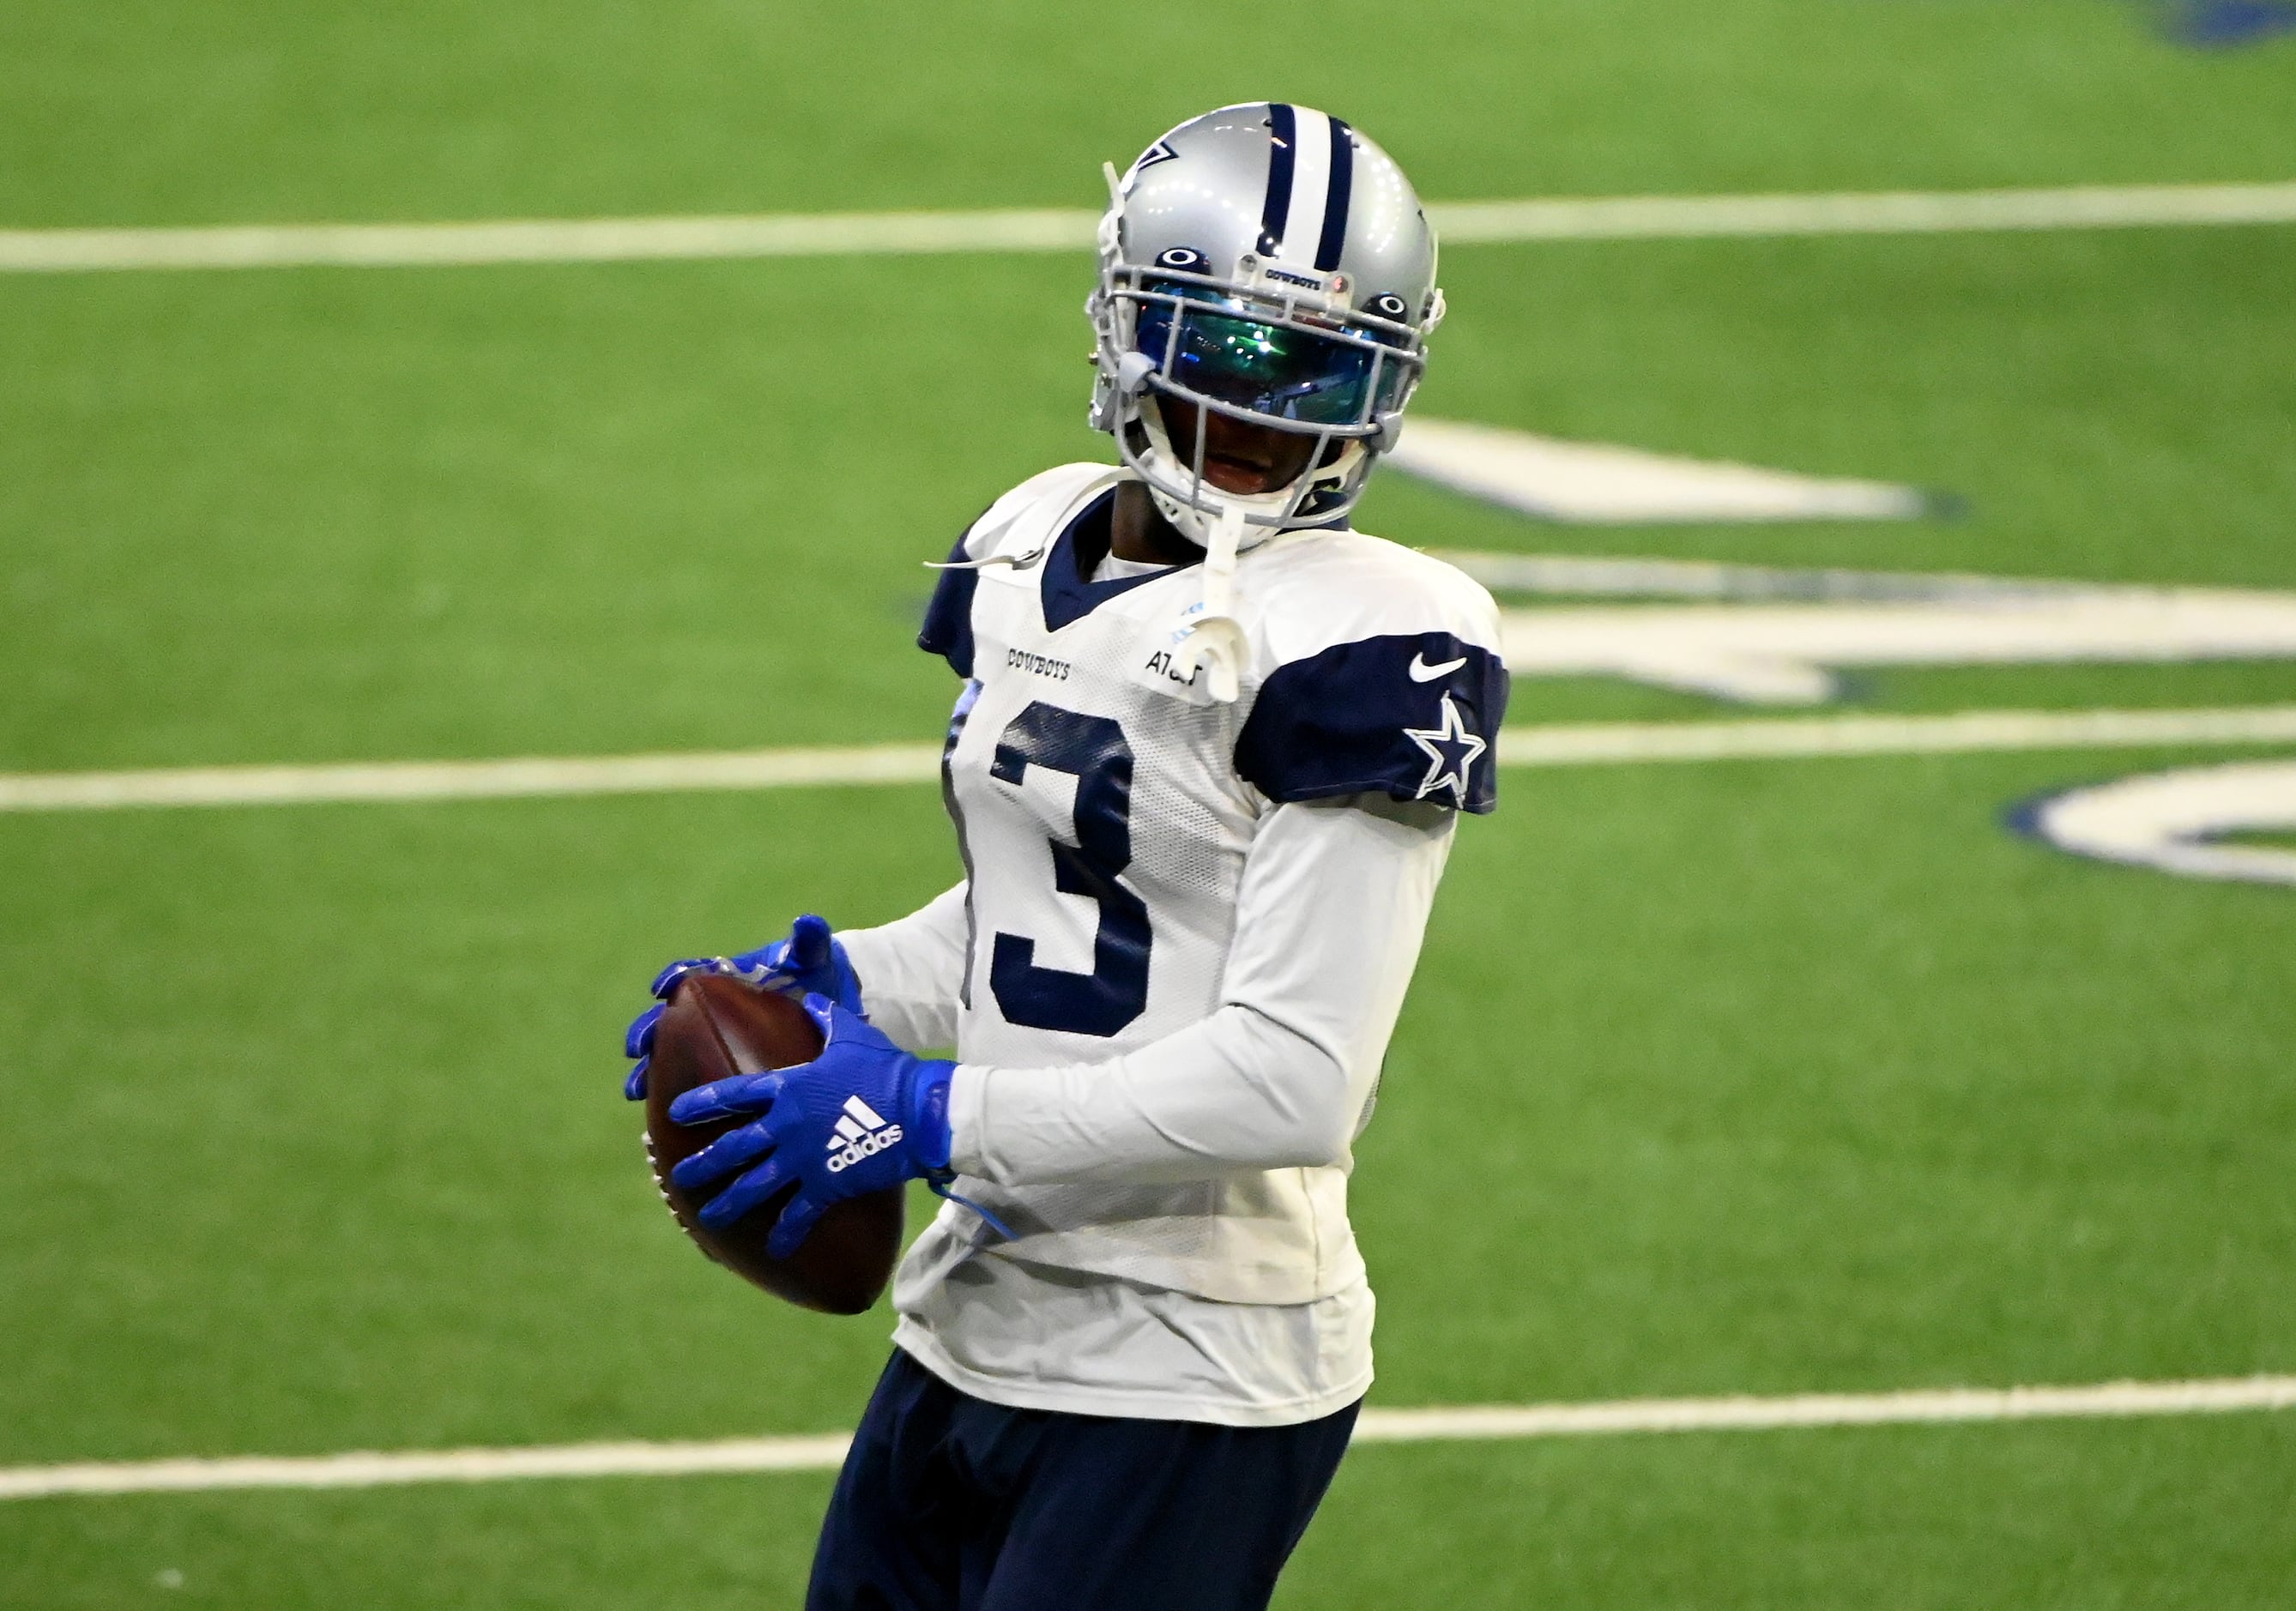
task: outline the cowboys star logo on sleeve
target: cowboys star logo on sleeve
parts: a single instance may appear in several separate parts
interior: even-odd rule
[[[1418,798],[1425,798],[1447,787],[1454,792],[1456,801],[1464,804],[1467,797],[1469,771],[1488,747],[1485,740],[1467,729],[1448,691],[1442,696],[1440,725],[1431,730],[1404,729],[1405,735],[1430,757],[1429,770],[1416,790]]]

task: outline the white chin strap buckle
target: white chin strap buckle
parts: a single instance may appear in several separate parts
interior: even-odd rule
[[[1242,627],[1233,613],[1234,603],[1234,576],[1245,523],[1244,511],[1231,505],[1221,511],[1210,533],[1203,563],[1204,592],[1202,606],[1178,647],[1181,657],[1191,668],[1203,670],[1210,696],[1219,703],[1234,703],[1240,696],[1240,675],[1246,658],[1247,642]]]

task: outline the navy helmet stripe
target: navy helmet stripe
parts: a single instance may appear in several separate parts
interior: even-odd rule
[[[1294,108],[1288,103],[1268,103],[1272,138],[1268,176],[1258,250],[1263,255],[1273,254],[1282,243],[1292,200],[1297,139]]]
[[[1322,229],[1315,263],[1316,270],[1327,273],[1339,268],[1345,244],[1352,178],[1353,142],[1348,124],[1331,117],[1328,188]]]

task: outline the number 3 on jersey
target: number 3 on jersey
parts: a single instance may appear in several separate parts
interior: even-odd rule
[[[1017,1025],[1104,1037],[1118,1034],[1146,1009],[1152,930],[1144,902],[1118,881],[1131,861],[1129,810],[1135,757],[1118,722],[1037,702],[1029,705],[1002,732],[989,772],[995,779],[1018,788],[1031,765],[1075,777],[1074,844],[1048,839],[1059,893],[1092,898],[1100,908],[1091,974],[1036,966],[1036,940],[1000,931],[994,936],[990,986],[1005,1020]]]

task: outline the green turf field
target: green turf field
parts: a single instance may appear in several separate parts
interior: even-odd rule
[[[1357,1222],[1381,1296],[1379,1405],[2197,1378],[2296,1369],[2296,895],[2074,861],[2005,830],[2005,811],[2046,790],[2283,746],[1518,770],[1462,838],[1357,1175]],[[913,741],[937,737],[951,679],[908,645],[931,559],[995,493],[1044,463],[1086,455],[1083,261],[1053,255],[0,278],[0,772]],[[528,802],[0,815],[0,1465],[825,1431],[849,1425],[884,1351],[885,1316],[837,1322],[768,1305],[681,1247],[644,1178],[616,1042],[662,959],[763,941],[801,909],[857,925],[906,912],[958,875],[935,789],[903,786]],[[40,7],[0,4],[0,227],[1091,204],[1097,167],[1207,104],[1275,93],[1331,104],[1394,151],[1432,198],[2296,179],[2296,39],[2211,53],[2176,48],[2109,0],[1617,0],[1238,13],[1189,0],[1130,37],[1114,13],[1014,4]],[[1554,529],[1399,478],[1374,491],[1361,523],[1420,545],[2296,588],[2295,228],[1461,247],[1445,258],[1452,309],[1420,407],[1446,417],[1951,491],[1966,512],[1920,524]],[[1278,1603],[1322,1607],[2285,1607],[2296,1574],[2296,1414],[1365,1447],[1352,1456]],[[0,1501],[0,1606],[793,1605],[828,1481],[797,1475]],[[1860,707],[1904,711],[2296,702],[2296,662],[1889,671],[1854,680]],[[1693,697],[1578,679],[1517,685],[1516,723],[1745,714]],[[1447,1162],[1462,1107],[1488,1116],[1496,1173]]]

